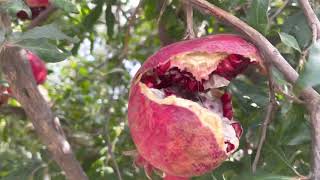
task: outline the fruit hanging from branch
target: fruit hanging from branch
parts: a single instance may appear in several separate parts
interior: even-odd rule
[[[32,69],[33,75],[37,84],[42,84],[46,81],[47,75],[47,69],[45,64],[43,60],[42,60],[35,54],[30,51],[27,51],[27,59],[28,59]]]
[[[26,0],[26,4],[30,7],[31,13],[31,17],[29,17],[27,13],[24,11],[20,11],[17,13],[17,17],[21,20],[30,20],[36,18],[41,12],[45,10],[50,3],[49,0]]]
[[[215,169],[231,155],[238,148],[242,130],[240,123],[233,118],[232,95],[225,89],[233,78],[242,73],[250,64],[261,65],[261,58],[257,49],[253,45],[236,35],[215,35],[192,40],[179,42],[163,48],[147,59],[135,76],[131,84],[128,113],[129,126],[133,140],[141,157],[154,168],[164,172],[166,178],[177,178],[186,179],[193,176],[198,176]]]
[[[49,4],[49,0],[26,0],[26,4],[30,7],[47,7]]]

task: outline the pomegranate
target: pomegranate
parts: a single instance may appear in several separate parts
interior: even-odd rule
[[[185,179],[189,177],[201,175],[216,168],[234,152],[239,147],[239,139],[242,133],[242,126],[233,118],[232,99],[231,95],[225,88],[233,78],[244,71],[251,64],[261,64],[261,58],[257,49],[253,45],[236,35],[225,34],[221,35],[214,35],[192,40],[179,42],[163,48],[147,59],[133,79],[130,90],[128,110],[128,118],[130,131],[138,152],[146,162],[141,166],[150,168],[149,164],[155,169],[163,171],[166,179]]]
[[[47,7],[49,4],[49,0],[26,0],[26,4],[30,7]]]
[[[29,51],[27,51],[27,59],[28,59],[31,66],[34,77],[37,84],[42,84],[46,81],[47,75],[47,69],[45,63],[35,54]]]
[[[27,13],[24,11],[19,11],[16,16],[21,20],[28,20],[36,18],[40,13],[46,9],[49,4],[49,1],[47,0],[27,0],[26,3],[30,8],[32,14],[30,18]]]

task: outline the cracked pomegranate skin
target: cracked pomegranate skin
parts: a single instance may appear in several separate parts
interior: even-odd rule
[[[257,50],[253,45],[236,35],[222,34],[224,35],[214,35],[192,40],[179,42],[168,46],[161,49],[146,60],[133,79],[130,90],[128,110],[128,118],[130,131],[134,142],[140,155],[154,167],[164,172],[171,177],[182,178],[202,175],[217,168],[224,161],[236,150],[239,144],[239,134],[237,130],[242,128],[238,122],[235,127],[233,121],[222,120],[227,118],[218,113],[212,112],[195,102],[172,95],[164,97],[160,97],[149,87],[145,84],[141,82],[141,76],[151,69],[154,69],[170,61],[171,67],[185,68],[191,72],[195,79],[209,79],[209,75],[216,70],[219,63],[229,55],[234,54],[243,56],[253,62],[259,62],[261,59]],[[232,150],[227,150],[230,148],[227,144],[232,144]],[[192,60],[195,66],[189,66]],[[210,62],[211,58],[215,59]]]

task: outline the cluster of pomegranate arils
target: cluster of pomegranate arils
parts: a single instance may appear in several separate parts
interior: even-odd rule
[[[188,179],[189,177],[201,175],[216,168],[232,154],[238,148],[242,130],[240,123],[233,118],[232,95],[226,89],[231,80],[246,70],[249,65],[259,63],[261,58],[255,47],[237,35],[215,35],[192,40],[179,42],[163,48],[147,59],[134,77],[130,91],[128,114],[129,125],[132,137],[139,154],[136,161],[138,165],[143,166],[150,175],[150,169],[156,169],[165,173],[164,179]]]
[[[25,2],[29,7],[31,11],[31,16],[30,18],[26,12],[22,10],[18,12],[16,16],[21,20],[30,20],[35,18],[40,15],[40,13],[46,9],[49,4],[49,0],[26,0]]]
[[[47,69],[45,64],[43,60],[42,60],[35,54],[28,50],[25,50],[27,59],[29,61],[34,79],[37,85],[44,84],[47,78]],[[9,97],[8,95],[13,93],[10,88],[11,87],[6,87],[2,85],[0,85],[0,106],[8,103]]]

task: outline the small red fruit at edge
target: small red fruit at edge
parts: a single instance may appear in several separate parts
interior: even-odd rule
[[[42,84],[46,81],[47,75],[47,69],[45,63],[36,55],[29,51],[27,53],[27,59],[28,59],[31,66],[34,77],[37,84]]]
[[[26,4],[30,7],[45,7],[49,5],[49,0],[26,0]]]

